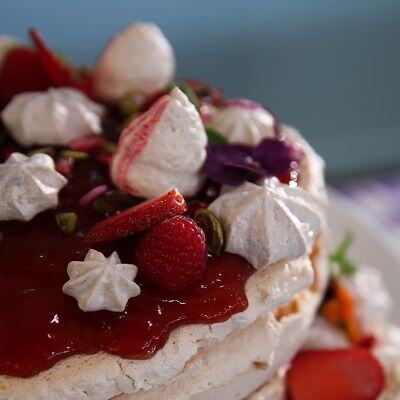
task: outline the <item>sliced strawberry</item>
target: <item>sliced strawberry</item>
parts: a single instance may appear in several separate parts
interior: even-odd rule
[[[188,286],[196,280],[200,279],[205,270],[207,257],[205,235],[203,230],[190,218],[178,215],[163,222],[151,228],[140,237],[134,255],[134,262],[138,267],[140,272],[156,285],[167,290],[177,290],[182,289]]]
[[[375,400],[383,389],[385,380],[383,369],[375,357],[367,350],[359,348],[311,351],[300,353],[294,360],[287,376],[288,391],[290,400]]]
[[[186,210],[186,204],[183,197],[176,188],[166,194],[138,205],[106,219],[95,225],[89,232],[86,239],[88,243],[93,243],[109,241],[124,237],[147,229],[154,225],[158,224],[169,218],[179,214],[183,214]]]
[[[51,86],[51,83],[47,76],[45,71],[42,66],[36,53],[27,48],[21,46],[19,47],[14,47],[7,52],[2,64],[0,71],[0,107],[4,106],[11,100],[13,96],[19,93],[29,91],[38,91],[45,90]]]
[[[36,49],[39,59],[43,67],[46,72],[48,77],[54,86],[70,86],[74,81],[74,71],[69,67],[61,62],[59,58],[56,54],[52,52],[46,44],[43,39],[35,29],[31,28],[29,31],[29,34],[34,45]]]

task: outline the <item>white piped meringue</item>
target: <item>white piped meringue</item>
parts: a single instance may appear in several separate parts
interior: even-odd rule
[[[20,153],[13,153],[6,162],[0,165],[0,220],[14,220],[29,221],[37,214],[45,210],[58,206],[58,194],[62,187],[66,185],[67,181],[64,177],[55,170],[55,165],[53,160],[50,156],[41,153],[28,157]]]
[[[19,41],[17,39],[7,35],[0,35],[0,70],[6,54],[10,49],[19,45]]]
[[[150,95],[163,88],[173,79],[175,68],[175,59],[172,47],[159,28],[151,23],[135,23],[129,25],[123,30],[114,36],[106,46],[101,55],[95,67],[95,89],[99,97],[107,101],[115,101],[129,91],[144,95]]]
[[[282,184],[275,178],[264,180],[261,186],[248,182],[223,195],[210,204],[209,209],[222,223],[226,238],[226,251],[243,256],[258,270],[278,261],[286,261],[295,259],[305,254],[310,250],[315,237],[320,231],[320,217],[315,205],[309,196],[303,189]]]
[[[193,196],[199,189],[202,182],[201,169],[206,157],[207,137],[198,112],[182,91],[175,87],[168,96],[163,97],[147,112],[135,120],[123,131],[111,164],[111,176],[115,184],[122,189],[136,196],[147,198],[154,198],[176,187],[185,196]]]
[[[252,146],[258,145],[263,138],[276,136],[274,128],[275,120],[273,115],[265,109],[260,106],[251,108],[236,104],[229,105],[217,111],[207,124],[221,134],[227,139],[229,143],[237,143]]]
[[[78,302],[80,309],[86,312],[104,310],[119,312],[124,310],[129,299],[140,295],[140,288],[134,281],[138,270],[137,267],[131,264],[122,264],[118,254],[114,251],[108,259],[101,253],[95,250],[90,249],[82,262],[73,261],[69,263],[67,270],[69,281],[64,284],[63,289],[64,293],[75,298]]]
[[[14,139],[23,146],[40,145],[66,145],[72,140],[90,134],[100,134],[102,130],[101,119],[104,113],[104,107],[92,101],[81,92],[70,88],[51,88],[45,92],[27,92],[16,95],[1,113],[2,119]]]

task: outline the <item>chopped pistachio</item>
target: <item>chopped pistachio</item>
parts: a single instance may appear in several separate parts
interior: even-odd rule
[[[90,156],[89,155],[87,152],[64,149],[64,150],[61,151],[61,155],[65,157],[69,157],[75,160],[81,160],[86,159]]]
[[[26,154],[29,156],[32,156],[36,154],[43,153],[53,157],[55,156],[55,149],[52,147],[49,146],[45,147],[32,150]]]
[[[144,96],[140,94],[131,91],[127,91],[117,102],[117,105],[120,111],[124,116],[129,117],[130,115],[139,113],[141,108],[146,100]]]
[[[116,143],[112,142],[106,142],[103,147],[103,150],[109,153],[113,153],[115,151],[116,147]]]
[[[73,212],[66,212],[64,213],[59,213],[55,215],[56,222],[59,228],[65,233],[71,233],[75,231],[77,222],[77,215]]]
[[[330,260],[332,264],[332,275],[343,275],[347,276],[354,275],[357,271],[357,266],[353,261],[349,259],[347,253],[353,241],[353,235],[351,232],[347,232],[343,240],[334,252],[330,254]]]
[[[206,209],[198,209],[195,214],[194,218],[197,224],[203,229],[205,233],[208,253],[213,256],[219,255],[222,250],[224,242],[224,235],[222,227],[220,222],[213,213]]]
[[[213,146],[219,146],[227,143],[227,141],[220,133],[213,129],[209,127],[206,127],[206,132],[209,144]]]

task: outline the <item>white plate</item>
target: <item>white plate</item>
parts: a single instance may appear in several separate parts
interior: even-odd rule
[[[369,265],[378,268],[382,271],[384,279],[394,301],[394,307],[392,311],[391,320],[400,325],[400,253],[398,245],[394,237],[384,230],[372,216],[356,203],[346,198],[334,190],[330,190],[329,196],[330,202],[328,213],[328,218],[331,231],[331,245],[333,249],[340,242],[347,231],[354,232],[354,242],[350,251],[350,255],[354,261],[362,265]],[[371,296],[375,295],[371,292]]]

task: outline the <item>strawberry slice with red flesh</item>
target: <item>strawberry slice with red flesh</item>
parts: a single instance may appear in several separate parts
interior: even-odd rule
[[[383,389],[385,380],[383,369],[375,357],[368,350],[359,348],[309,351],[301,353],[294,359],[287,375],[287,385],[290,400],[375,400]]]
[[[91,244],[115,240],[135,233],[143,231],[168,219],[176,215],[183,214],[187,208],[184,198],[176,188],[166,194],[154,199],[147,201],[108,218],[95,225],[87,234],[86,241]]]
[[[43,67],[46,72],[48,77],[54,86],[69,86],[73,84],[74,80],[74,71],[70,68],[61,62],[59,58],[56,54],[52,52],[46,44],[43,39],[35,29],[31,28],[29,31],[29,35],[36,49],[38,57]]]
[[[3,61],[0,71],[0,106],[4,106],[9,102],[10,102],[13,96],[19,93],[29,91],[40,91],[45,90],[51,86],[51,82],[47,76],[46,72],[43,68],[36,53],[25,47],[19,46],[11,49],[7,52]]]

